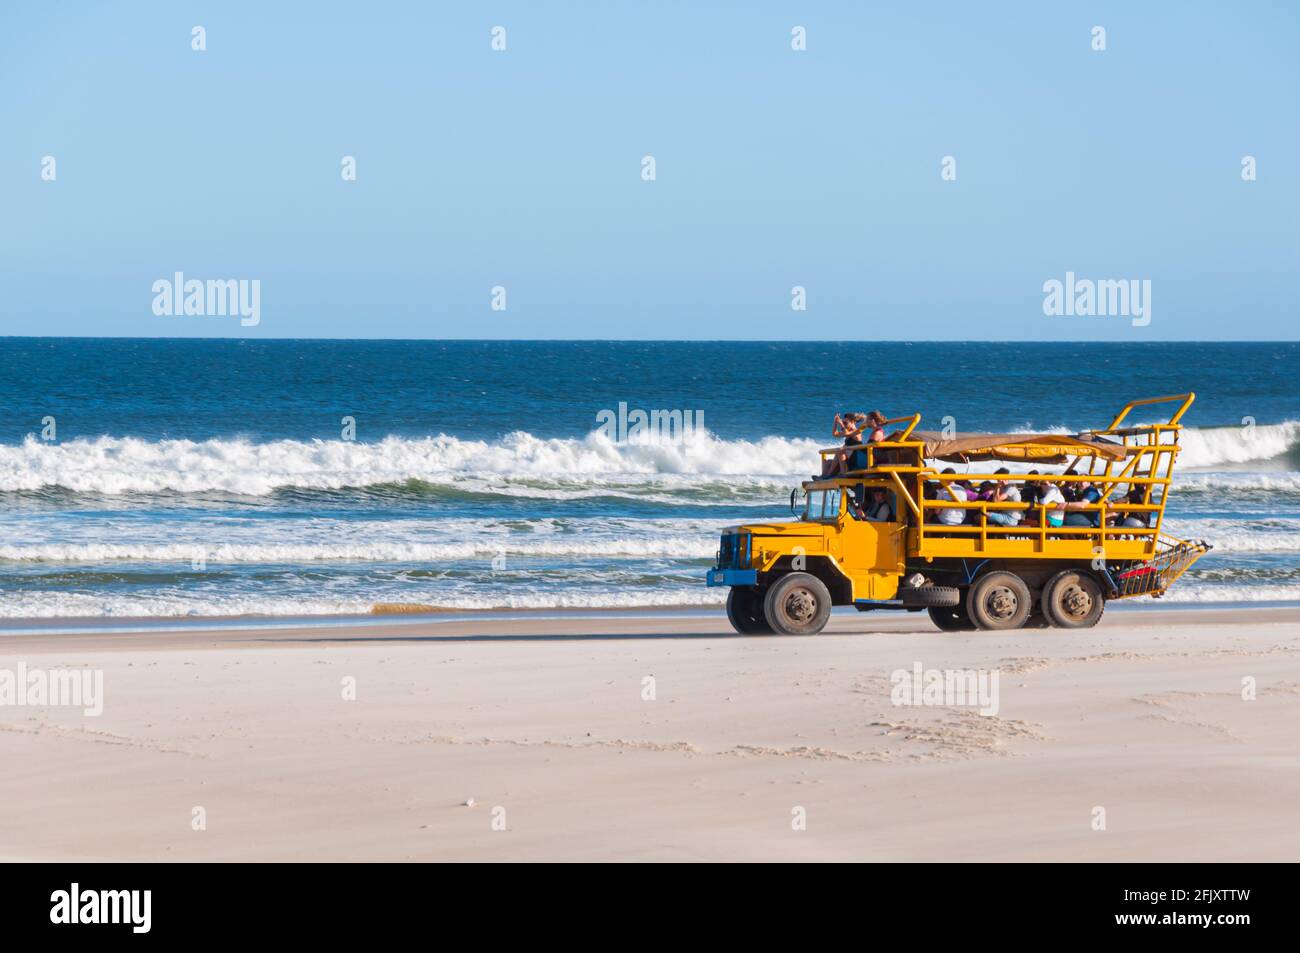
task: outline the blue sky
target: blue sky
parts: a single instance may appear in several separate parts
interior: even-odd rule
[[[1300,14],[1295,4],[869,3],[378,3],[364,3],[5,3],[0,27],[0,334],[276,337],[1141,340],[1296,339],[1300,176]],[[244,329],[234,317],[156,317],[151,284],[179,270],[188,277],[260,279],[262,323]],[[1126,317],[1045,317],[1042,283],[1066,275],[1152,281],[1151,324],[1135,328]],[[1242,156],[1256,156],[1258,181],[1241,181]],[[807,312],[790,309],[792,286],[807,288]],[[494,285],[507,288],[507,311],[489,309]],[[641,157],[655,156],[657,181],[641,181]],[[507,51],[490,49],[492,26],[506,27]],[[340,178],[342,156],[356,156],[357,181]],[[793,26],[807,28],[807,51],[790,49]],[[57,180],[40,180],[44,155],[56,157]],[[205,27],[207,51],[191,50],[192,26]],[[1106,27],[1106,51],[1091,50],[1093,26]],[[940,179],[943,156],[956,158],[956,181]]]

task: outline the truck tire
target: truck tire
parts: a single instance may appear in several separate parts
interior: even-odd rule
[[[729,591],[726,603],[727,618],[735,631],[741,634],[771,634],[772,630],[763,615],[764,591],[756,587],[734,586]]]
[[[1044,587],[1041,600],[1042,612],[1052,625],[1068,629],[1088,628],[1096,625],[1104,612],[1104,599],[1100,585],[1093,575],[1084,570],[1063,570],[1052,577]]]
[[[1018,629],[1024,625],[1029,616],[1032,606],[1032,597],[1027,585],[1018,575],[1004,571],[995,571],[980,577],[971,587],[967,601],[967,609],[971,619],[979,629],[995,631]]]
[[[960,591],[957,587],[934,586],[927,585],[913,588],[899,589],[900,600],[904,606],[920,608],[932,608],[957,607],[960,601]]]
[[[932,607],[927,610],[930,618],[938,628],[944,631],[970,631],[975,629],[975,624],[971,621],[964,605],[960,604],[952,607]]]
[[[817,577],[807,573],[795,572],[782,576],[769,587],[764,602],[764,617],[774,633],[789,635],[817,634],[825,627],[831,611],[832,599],[828,589]]]

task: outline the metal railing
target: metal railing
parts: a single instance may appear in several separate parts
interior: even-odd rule
[[[1081,432],[1122,449],[1124,460],[1063,443],[1061,456],[1074,456],[1064,473],[1026,474],[967,473],[946,475],[925,464],[925,442],[909,439],[921,420],[920,413],[886,420],[885,425],[905,424],[892,440],[822,449],[819,453],[822,460],[834,455],[847,454],[846,463],[865,462],[865,467],[846,466],[846,472],[823,478],[844,486],[886,476],[915,521],[918,545],[928,537],[978,536],[981,550],[989,540],[1036,537],[1044,547],[1048,539],[1092,538],[1102,548],[1111,539],[1143,540],[1145,553],[1155,556],[1179,447],[1180,421],[1196,397],[1189,393],[1129,401],[1106,428]],[[1066,507],[1010,501],[953,500],[946,487],[960,481],[1005,484],[1015,482],[1057,483],[1093,482],[1101,496],[1100,502]],[[1177,410],[1163,422],[1122,427],[1135,408],[1178,402]],[[1036,516],[1032,524],[1005,526],[988,521],[989,512],[1020,511]],[[1052,526],[1048,516],[1081,513],[1095,517],[1096,526]],[[953,509],[976,511],[978,517],[953,524],[937,522],[936,512]],[[1138,528],[1107,524],[1117,513],[1144,513],[1146,525]],[[1142,488],[1140,502],[1108,499],[1120,485]],[[938,482],[940,498],[925,498],[924,486]],[[1086,459],[1087,471],[1078,473]]]

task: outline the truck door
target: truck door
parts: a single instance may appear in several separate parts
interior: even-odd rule
[[[883,600],[895,598],[904,565],[906,527],[900,515],[895,491],[884,485],[886,502],[892,502],[889,521],[873,521],[864,517],[874,510],[880,514],[871,486],[867,485],[860,491],[846,490],[838,534],[840,564],[853,581],[854,599]],[[860,509],[855,503],[860,497],[864,501]]]

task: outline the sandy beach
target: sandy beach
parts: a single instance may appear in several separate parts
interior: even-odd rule
[[[0,671],[86,669],[102,672],[102,715],[59,706],[0,706],[1,795],[12,808],[0,820],[0,856],[26,860],[1297,860],[1300,852],[1295,810],[1300,790],[1300,608],[1111,611],[1096,630],[940,634],[922,614],[837,614],[825,634],[806,638],[734,637],[720,613],[594,613],[400,619],[280,628],[128,626],[66,634],[0,632]],[[921,668],[998,673],[997,712],[985,715],[971,705],[895,705],[893,673]]]

